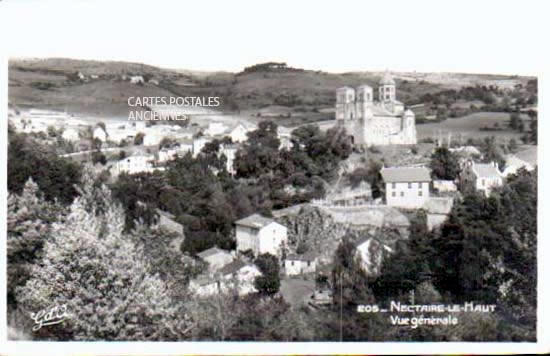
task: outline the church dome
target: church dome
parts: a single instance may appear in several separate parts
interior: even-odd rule
[[[395,82],[393,78],[389,72],[386,72],[382,78],[381,79],[379,83],[381,85],[395,85]]]

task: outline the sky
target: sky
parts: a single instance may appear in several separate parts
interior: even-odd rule
[[[333,72],[372,70],[442,71],[513,74],[536,74],[543,64],[540,41],[545,11],[540,6],[543,2],[524,0],[520,2],[492,1],[352,1],[342,0],[330,2],[285,0],[273,1],[176,1],[34,0],[3,0],[0,4],[3,49],[8,57],[62,57],[140,62],[164,67],[197,70],[241,71],[243,67],[265,61],[284,61],[295,67]]]

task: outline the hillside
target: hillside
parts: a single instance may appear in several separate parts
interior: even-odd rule
[[[9,103],[20,108],[43,108],[101,116],[126,116],[129,110],[126,101],[129,96],[221,96],[222,111],[240,112],[245,115],[283,118],[290,115],[278,115],[279,109],[270,114],[270,106],[291,108],[292,121],[286,124],[298,124],[300,120],[313,121],[331,118],[335,99],[334,90],[342,86],[355,86],[366,84],[376,87],[382,72],[333,73],[287,68],[272,70],[259,70],[236,73],[220,72],[196,72],[180,69],[165,69],[139,63],[111,62],[51,58],[40,59],[10,60],[9,65]],[[532,78],[490,75],[440,73],[394,73],[397,84],[397,97],[406,104],[416,104],[423,95],[466,85],[500,85],[504,88],[517,84],[524,84]],[[138,85],[130,83],[129,78],[136,75],[143,76],[146,84]]]

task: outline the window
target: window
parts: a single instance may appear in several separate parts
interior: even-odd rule
[[[484,186],[485,186],[485,179],[482,179],[481,181],[481,185]]]
[[[418,181],[417,186],[420,190],[422,188],[422,184],[423,183],[419,182]]]
[[[310,268],[311,263],[309,260],[307,263],[308,268],[309,266]]]
[[[294,266],[294,261],[291,261],[291,266]]]
[[[392,197],[395,197],[396,196],[396,192],[392,192]]]
[[[423,191],[421,190],[419,191],[418,192],[418,196],[421,196],[419,197],[423,196]]]
[[[392,183],[392,189],[395,189],[396,187],[396,183]]]
[[[404,191],[400,192],[400,196],[403,197],[404,197],[404,192],[402,192]]]
[[[412,183],[409,182],[408,185],[408,189],[411,189],[412,187]]]

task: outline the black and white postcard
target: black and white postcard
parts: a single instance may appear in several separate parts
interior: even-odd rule
[[[544,103],[545,54],[543,4],[532,2],[314,2],[24,1],[2,0],[2,107],[3,201],[4,273],[3,354],[165,354],[171,353],[244,354],[491,353],[548,351],[548,329],[545,325],[545,226],[543,185]]]

